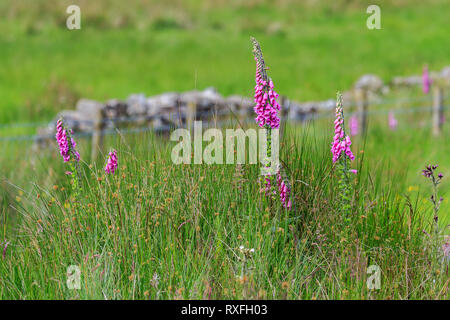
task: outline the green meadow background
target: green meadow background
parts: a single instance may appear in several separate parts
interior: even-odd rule
[[[388,81],[394,76],[420,73],[424,64],[428,64],[431,70],[439,70],[447,64],[450,53],[447,25],[450,3],[444,0],[418,1],[413,0],[387,1],[296,1],[288,0],[266,1],[255,0],[243,1],[151,1],[132,0],[126,1],[90,1],[4,0],[0,5],[0,60],[0,94],[2,101],[0,109],[0,123],[47,119],[63,108],[72,108],[79,97],[88,97],[94,99],[125,98],[131,93],[141,92],[152,95],[167,91],[180,91],[215,86],[223,95],[234,94],[250,95],[253,85],[254,68],[249,41],[250,34],[260,41],[280,93],[299,101],[324,100],[335,96],[336,90],[347,90],[362,74],[373,73]],[[81,30],[69,31],[66,27],[66,7],[72,3],[80,6],[82,15]],[[368,4],[381,5],[382,30],[368,30],[366,26]]]

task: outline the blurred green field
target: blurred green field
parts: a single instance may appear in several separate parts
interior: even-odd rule
[[[143,92],[148,95],[169,91],[180,91],[215,86],[223,95],[236,94],[251,95],[254,68],[248,39],[250,35],[256,36],[264,47],[273,78],[277,80],[280,93],[300,101],[312,99],[323,100],[334,96],[336,90],[347,90],[362,74],[374,73],[388,81],[394,76],[420,73],[424,64],[428,63],[431,70],[439,70],[449,63],[450,49],[448,42],[447,22],[450,4],[447,0],[420,1],[333,1],[261,1],[147,1],[129,0],[125,6],[122,1],[32,1],[21,0],[17,1],[3,1],[0,5],[0,61],[0,123],[49,119],[60,109],[73,108],[77,99],[84,97],[102,100],[127,97],[131,93]],[[81,30],[70,31],[65,28],[66,6],[74,3],[80,5],[82,16]],[[382,30],[366,29],[366,7],[374,2],[381,5]]]

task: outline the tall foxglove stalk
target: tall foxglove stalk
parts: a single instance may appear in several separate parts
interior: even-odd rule
[[[265,64],[261,48],[258,42],[255,38],[251,37],[253,48],[253,52],[256,63],[255,86],[254,100],[255,104],[254,110],[256,114],[255,120],[258,125],[266,130],[267,144],[267,159],[265,159],[265,164],[266,170],[271,166],[270,161],[272,154],[272,129],[279,129],[280,123],[278,112],[281,108],[280,104],[277,102],[278,94],[274,89],[274,85],[273,81],[267,74],[268,69]],[[292,208],[290,196],[291,189],[286,178],[282,176],[281,168],[279,167],[276,174],[277,176],[276,182],[282,206],[288,209]],[[266,196],[271,196],[275,194],[275,182],[273,178],[274,174],[267,170],[267,172],[264,178],[264,188]]]
[[[280,120],[277,113],[280,108],[280,106],[276,100],[278,95],[274,90],[274,85],[272,79],[269,78],[266,72],[268,68],[266,68],[261,48],[258,42],[255,38],[251,37],[254,58],[256,62],[255,87],[254,99],[255,105],[254,110],[256,114],[255,120],[260,127],[266,129],[267,145],[267,159],[265,159],[265,164],[266,168],[270,168],[269,160],[271,157],[271,130],[279,128]],[[269,196],[273,194],[272,187],[273,189],[272,177],[271,173],[267,173],[264,179],[265,194]]]
[[[279,193],[280,200],[283,207],[289,210],[291,209],[292,205],[291,199],[290,198],[291,188],[288,180],[283,174],[282,168],[280,164],[278,171],[277,172],[277,182]]]
[[[71,136],[72,132],[68,130],[64,127],[62,119],[57,120],[56,133],[56,138],[60,151],[60,153],[63,158],[64,162],[69,162],[72,158],[78,162],[80,160],[80,156],[76,149],[76,144],[74,140]]]
[[[341,199],[341,209],[345,212],[350,211],[350,184],[349,173],[356,173],[356,170],[350,170],[348,160],[353,161],[355,158],[350,148],[352,143],[350,137],[345,132],[342,96],[338,91],[337,97],[336,110],[336,118],[334,122],[334,135],[331,149],[333,162],[336,166],[338,171],[340,195]]]
[[[109,153],[106,165],[104,169],[106,174],[114,174],[118,166],[117,150],[114,150],[110,152]]]
[[[76,149],[76,143],[72,136],[73,132],[67,129],[64,124],[62,119],[58,119],[56,127],[56,138],[59,148],[59,150],[64,162],[69,164],[71,171],[67,171],[66,174],[70,175],[72,180],[72,187],[75,193],[79,192],[78,191],[79,183],[78,179],[80,155]]]
[[[350,148],[351,142],[350,137],[345,134],[344,121],[344,116],[342,104],[342,96],[339,92],[337,95],[337,101],[335,115],[336,113],[336,118],[334,122],[335,135],[334,136],[331,151],[333,155],[333,163],[337,162],[340,158],[345,160],[347,156],[350,160],[354,160],[354,156]],[[345,156],[341,157],[342,153]]]

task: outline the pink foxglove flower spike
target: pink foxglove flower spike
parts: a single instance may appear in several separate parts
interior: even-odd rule
[[[342,104],[342,96],[338,93],[338,101],[336,107],[336,119],[334,122],[335,134],[332,145],[331,151],[333,156],[332,159],[334,164],[340,158],[342,153],[349,157],[352,162],[355,158],[350,148],[350,146],[352,143],[349,136],[345,134],[344,127],[344,120]]]
[[[114,174],[118,166],[117,152],[116,150],[112,150],[114,151],[110,152],[108,158],[107,163],[105,167],[105,173],[108,174]]]
[[[261,48],[257,40],[252,37],[253,50],[254,58],[256,62],[255,87],[254,99],[255,105],[254,110],[256,114],[255,120],[258,125],[266,130],[268,142],[267,153],[267,157],[271,158],[271,142],[270,138],[272,129],[279,129],[280,125],[280,119],[277,112],[282,108],[276,99],[280,96],[275,90],[273,81],[266,73],[267,68],[265,64]],[[290,197],[291,189],[288,180],[282,176],[281,167],[279,167],[278,171],[269,173],[264,176],[264,189],[266,196],[271,196],[276,194],[276,186],[278,186],[278,191],[283,208],[290,209],[292,205]],[[272,179],[272,175],[276,177],[276,185]],[[265,163],[266,168],[270,167],[268,163]]]
[[[396,130],[397,126],[398,126],[398,122],[396,118],[395,117],[394,113],[391,111],[390,113],[389,111],[388,119],[388,123],[391,130]]]
[[[429,76],[428,67],[429,66],[424,66],[422,76],[422,88],[424,93],[427,94],[429,93],[432,82]]]
[[[252,37],[254,58],[256,62],[255,88],[254,101],[256,103],[254,110],[257,116],[255,119],[259,126],[273,129],[279,128],[280,123],[280,119],[278,116],[278,111],[282,108],[276,100],[279,95],[275,92],[274,87],[273,80],[267,76],[265,64],[264,61],[259,44],[256,40]]]
[[[76,149],[76,144],[73,138],[71,137],[72,131],[68,134],[68,130],[64,127],[62,119],[57,121],[56,131],[56,138],[60,151],[60,153],[63,158],[64,162],[67,162],[71,160],[71,158],[76,160],[77,162],[80,160],[80,156]]]
[[[290,195],[291,189],[287,181],[282,175],[281,168],[282,170],[281,165],[277,173],[277,183],[279,190],[280,201],[281,201],[283,207],[287,209],[291,209],[292,203],[291,205]]]

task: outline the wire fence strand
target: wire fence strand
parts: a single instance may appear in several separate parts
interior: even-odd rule
[[[391,112],[397,115],[402,115],[407,114],[432,112],[433,107],[425,107],[386,109],[366,111],[368,115],[386,115]],[[29,135],[21,135],[0,137],[0,142],[13,142],[34,141],[54,138],[53,135],[41,135],[31,134]],[[113,135],[119,133],[123,134],[138,133],[150,131],[154,131],[153,126],[144,126],[146,127],[128,128],[118,128],[118,127],[102,130],[102,135]],[[294,122],[301,122],[313,120],[333,118],[335,114],[331,113],[325,113],[323,114],[316,114],[306,115],[302,120],[287,120]],[[129,118],[119,118],[115,119],[110,119],[108,123],[113,123],[117,124],[122,123],[136,122]],[[92,136],[93,132],[77,132],[72,135],[75,137],[88,137]],[[224,123],[229,123],[230,119],[211,122],[207,122],[203,125],[209,126],[212,123],[221,125]],[[168,125],[160,127],[161,130],[170,130],[172,127]],[[347,113],[347,116],[358,115],[361,113],[357,111],[355,112]],[[150,118],[146,119],[138,118],[144,122],[150,120]],[[450,106],[444,106],[443,109],[448,110]],[[251,120],[249,117],[247,120]]]
[[[406,98],[389,99],[389,98],[379,100],[369,101],[372,106],[404,103],[411,104],[418,102],[423,102],[432,101],[432,96],[424,96],[420,97]],[[35,122],[11,123],[0,123],[0,129],[25,128],[41,127],[44,126],[49,125],[49,121],[37,121]],[[104,120],[104,123],[120,123],[142,121],[148,121],[153,119],[155,117],[153,115],[147,116],[143,116],[127,117],[122,117],[107,119]],[[89,125],[94,123],[94,120],[86,120],[77,120],[78,123],[83,124],[87,124]],[[347,107],[355,107],[357,103],[347,104]],[[450,98],[450,95],[443,98],[446,99]]]

